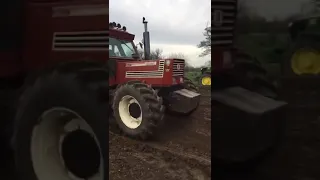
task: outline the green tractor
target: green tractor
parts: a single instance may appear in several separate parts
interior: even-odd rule
[[[205,67],[201,68],[201,73],[199,79],[199,85],[202,86],[211,86],[211,67]]]
[[[295,107],[305,107],[310,108],[315,107],[319,107],[320,88],[318,85],[320,78],[320,14],[317,15],[309,16],[292,21],[289,25],[290,41],[290,45],[289,49],[284,52],[284,57],[281,65],[282,73],[282,78],[281,82],[284,89],[283,92],[291,92],[284,94],[284,98],[291,104]]]
[[[290,51],[286,54],[289,55],[285,59],[282,67],[284,77],[293,77],[311,75],[320,75],[320,41],[320,15],[316,16],[312,16],[298,19],[294,21],[289,24],[289,29],[291,40],[291,44]]]

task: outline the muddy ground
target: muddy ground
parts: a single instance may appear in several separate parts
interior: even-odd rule
[[[286,114],[286,118],[287,124],[284,138],[279,146],[269,154],[261,162],[254,164],[249,164],[249,166],[231,170],[226,170],[223,177],[221,176],[215,179],[228,180],[316,180],[320,179],[320,119],[319,117],[320,113],[319,109],[303,109],[289,108]]]
[[[286,134],[283,142],[275,151],[268,155],[266,159],[258,164],[254,165],[254,168],[249,168],[244,171],[239,169],[227,172],[224,176],[220,176],[219,179],[228,180],[316,180],[320,179],[320,121],[319,116],[320,114],[318,110],[289,109],[287,118],[288,124],[287,122]]]
[[[109,179],[114,180],[184,180],[206,180],[211,178],[212,173],[214,177],[214,171],[211,172],[211,130],[210,94],[208,90],[202,90],[201,106],[191,117],[187,118],[166,117],[166,123],[160,136],[152,142],[143,143],[126,138],[113,133],[109,133],[109,143],[110,147],[109,158]],[[273,153],[268,155],[266,159],[259,164],[253,165],[256,167],[246,171],[240,170],[229,171],[227,176],[214,178],[216,180],[316,180],[320,179],[320,109],[297,109],[289,108],[286,114],[287,127],[284,140],[282,142]],[[5,164],[1,158],[2,165],[0,169],[0,179],[12,179],[10,170],[6,170]]]
[[[252,173],[251,179],[272,180],[282,179],[291,180],[316,180],[320,179],[320,117],[319,119],[320,111],[315,109],[301,109],[289,108],[287,115],[287,125],[285,138],[283,142],[271,156],[264,162],[258,166],[256,172]]]
[[[124,137],[112,132],[109,133],[109,179],[114,180],[202,180],[207,180],[211,179],[211,116],[210,93],[210,89],[201,88],[201,94],[202,94],[200,107],[189,117],[176,117],[167,115],[165,118],[165,123],[159,132],[160,132],[152,141],[144,142],[137,141]]]

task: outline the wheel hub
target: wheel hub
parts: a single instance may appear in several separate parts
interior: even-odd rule
[[[291,59],[291,67],[294,73],[298,75],[305,74],[313,74],[315,75],[320,73],[320,65],[319,56],[320,58],[319,52],[316,51],[311,49],[301,49],[296,52],[293,55]]]
[[[91,134],[83,130],[79,129],[68,133],[63,139],[61,146],[61,154],[64,161],[65,165],[70,172],[76,176],[83,179],[87,179],[91,177],[99,172],[100,162],[100,155],[99,148]]]
[[[129,112],[132,117],[137,119],[138,118],[139,118],[141,114],[141,110],[139,104],[138,104],[134,102],[135,103],[129,104]]]
[[[126,126],[131,129],[135,129],[139,127],[142,122],[142,114],[141,107],[138,101],[133,97],[129,95],[127,95],[123,97],[119,103],[119,113],[121,120],[125,126]]]
[[[31,140],[31,160],[37,179],[42,180],[78,180],[82,179],[89,180],[103,180],[104,176],[103,172],[104,166],[102,156],[99,144],[94,132],[84,119],[83,119],[76,113],[71,110],[63,108],[53,108],[43,113],[39,120],[39,124],[33,128]]]
[[[211,78],[209,77],[203,77],[202,80],[202,85],[211,85]]]

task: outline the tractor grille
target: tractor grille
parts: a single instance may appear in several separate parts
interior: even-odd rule
[[[150,71],[127,71],[125,77],[128,78],[162,78],[164,73],[165,60],[159,60],[159,63],[158,70]]]
[[[184,76],[184,73],[185,61],[180,59],[174,59],[173,66],[173,76]]]
[[[211,8],[212,6],[213,20],[213,25],[211,29],[211,33],[212,39],[211,37],[212,46],[229,46],[233,45],[234,37],[234,30],[236,18],[237,8],[237,0],[212,0],[211,3],[212,3]]]
[[[58,32],[54,33],[53,42],[53,50],[58,51],[107,51],[109,46],[108,43],[108,32],[106,31],[88,31],[86,32]]]

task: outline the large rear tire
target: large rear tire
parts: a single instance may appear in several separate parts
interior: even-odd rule
[[[157,95],[156,91],[149,86],[143,83],[139,82],[129,82],[122,85],[116,90],[113,101],[113,109],[114,115],[118,128],[126,135],[133,138],[138,139],[144,140],[150,137],[154,133],[158,126],[158,125],[162,123],[164,116],[164,107],[162,104],[162,99]]]
[[[76,179],[103,180],[107,178],[107,164],[108,156],[107,143],[108,115],[106,111],[108,107],[108,103],[101,100],[96,91],[98,89],[89,88],[88,84],[83,82],[76,73],[61,73],[56,71],[48,75],[44,75],[38,78],[33,85],[29,86],[23,93],[20,100],[15,119],[13,144],[15,153],[15,162],[20,179],[41,180]]]

